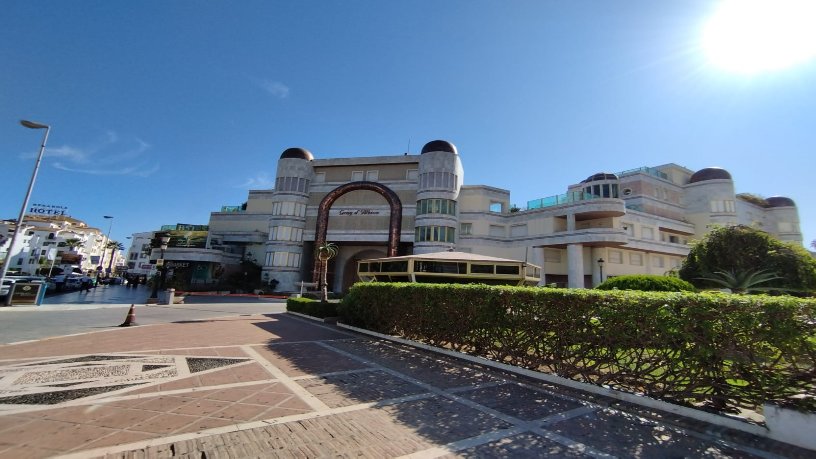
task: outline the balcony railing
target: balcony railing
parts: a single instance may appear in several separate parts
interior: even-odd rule
[[[567,204],[584,201],[592,200],[601,198],[602,197],[581,191],[575,191],[569,193],[561,194],[547,197],[533,200],[527,202],[527,209],[530,210]]]

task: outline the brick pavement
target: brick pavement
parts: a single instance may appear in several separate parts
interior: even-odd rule
[[[714,435],[711,426],[679,423],[653,417],[610,401],[381,341],[374,340],[283,314],[135,327],[0,347],[0,457],[130,458],[355,457],[510,457],[808,457],[811,452],[763,439]]]

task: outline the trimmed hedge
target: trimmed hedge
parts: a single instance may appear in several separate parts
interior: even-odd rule
[[[558,375],[580,381],[612,387],[716,411],[733,411],[738,408],[758,409],[767,401],[814,408],[816,389],[816,300],[782,296],[777,297],[678,292],[608,291],[449,284],[382,283],[356,283],[338,309],[344,323],[489,358],[496,361]],[[811,400],[795,398],[804,394]]]
[[[309,298],[295,298],[291,297],[287,299],[287,311],[295,312],[319,318],[334,317],[338,317],[337,304],[331,302],[325,303]]]
[[[613,277],[608,279],[595,288],[602,290],[628,290],[651,291],[673,292],[688,291],[693,292],[697,290],[691,283],[675,277],[662,276],[658,275],[648,275],[640,274],[638,275],[625,275]]]

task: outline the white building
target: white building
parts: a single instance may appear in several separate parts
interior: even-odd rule
[[[432,141],[424,146],[420,155],[410,155],[317,159],[306,149],[292,148],[284,151],[278,162],[275,189],[249,191],[246,206],[225,207],[210,215],[208,248],[260,262],[265,280],[276,279],[281,291],[296,291],[298,282],[315,279],[314,248],[327,241],[339,244],[340,252],[330,265],[329,283],[334,291],[346,290],[356,279],[356,262],[363,259],[454,250],[495,257],[525,260],[543,267],[542,283],[573,287],[590,287],[611,276],[636,273],[662,274],[680,266],[689,249],[689,241],[703,236],[712,225],[743,224],[758,227],[785,241],[802,242],[797,209],[792,199],[783,197],[759,198],[737,194],[730,174],[722,168],[706,168],[695,172],[675,164],[633,169],[617,173],[598,173],[567,187],[566,193],[529,201],[525,209],[511,208],[510,191],[486,185],[463,185],[464,168],[456,147],[447,141]]]
[[[103,268],[120,266],[123,262],[120,252],[115,250],[111,261],[111,250],[106,248],[108,237],[96,228],[87,226],[86,222],[67,216],[35,216],[27,215],[23,221],[23,227],[14,248],[10,247],[12,233],[16,225],[16,221],[4,221],[0,229],[6,237],[0,243],[0,254],[3,259],[10,254],[9,273],[19,273],[33,275],[38,273],[47,275],[53,268],[59,268],[66,272],[94,273],[100,264],[104,264]],[[68,241],[77,242],[77,246],[71,247]]]

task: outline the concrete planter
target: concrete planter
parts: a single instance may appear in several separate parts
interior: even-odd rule
[[[777,406],[777,405],[766,403],[763,410],[766,424],[769,430],[769,437],[784,442],[796,445],[804,448],[816,450],[816,413],[810,412],[804,412],[792,409]]]

